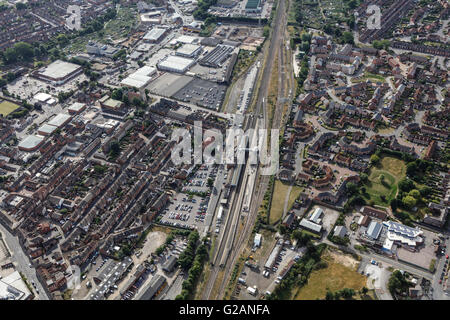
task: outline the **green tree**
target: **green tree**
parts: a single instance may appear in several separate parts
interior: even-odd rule
[[[421,196],[421,194],[419,190],[415,189],[412,190],[407,194],[413,197],[417,200],[419,200]]]
[[[370,162],[375,165],[379,163],[380,159],[378,155],[374,154],[370,157]]]
[[[406,208],[411,209],[416,203],[416,199],[414,197],[410,196],[407,196],[402,199],[403,206],[404,205]]]

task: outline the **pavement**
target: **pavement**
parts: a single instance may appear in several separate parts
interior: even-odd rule
[[[44,288],[37,278],[36,271],[34,268],[29,268],[30,261],[20,245],[17,237],[12,235],[4,226],[0,224],[0,231],[6,245],[11,254],[11,259],[15,266],[16,270],[20,272],[25,276],[31,286],[31,280],[35,283],[38,290],[40,294],[37,294],[36,289],[33,290],[37,300],[50,300]]]

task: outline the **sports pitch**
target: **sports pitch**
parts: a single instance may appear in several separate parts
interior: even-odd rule
[[[4,115],[2,116],[4,117],[8,116],[8,115],[19,108],[20,108],[20,106],[14,103],[7,101],[1,101],[0,99],[0,114]]]

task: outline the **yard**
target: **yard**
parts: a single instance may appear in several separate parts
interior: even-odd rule
[[[323,269],[313,271],[310,276],[307,284],[299,290],[295,295],[295,300],[309,300],[324,299],[327,291],[335,292],[345,288],[354,289],[357,293],[354,298],[355,299],[373,299],[369,294],[362,296],[357,292],[360,290],[366,285],[366,277],[356,271],[358,266],[359,262],[349,255],[345,255],[339,252],[332,251],[329,248],[322,256],[322,260],[327,262],[328,266]]]
[[[289,191],[290,185],[285,184],[276,179],[273,193],[272,200],[269,217],[269,223],[274,224],[280,220],[283,214],[285,201],[286,200],[286,196]],[[295,200],[299,196],[303,189],[303,188],[297,186],[293,186],[290,192],[287,207],[287,211],[291,208]]]
[[[398,184],[399,181],[406,176],[406,166],[404,161],[394,157],[388,156],[381,157],[381,159],[379,164],[371,169],[366,185],[365,183],[366,191],[363,196],[367,200],[373,200],[374,204],[383,206],[387,206],[390,202],[397,194]]]
[[[0,104],[0,114],[4,117],[8,116],[11,113],[19,108],[20,108],[20,106],[14,103],[7,101],[1,101]]]

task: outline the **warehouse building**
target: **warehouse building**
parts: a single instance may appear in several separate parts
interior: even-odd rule
[[[169,55],[158,63],[157,66],[159,70],[172,72],[179,73],[185,73],[189,68],[195,64],[195,60],[191,59],[177,56]]]
[[[61,85],[65,83],[69,80],[73,78],[82,73],[83,70],[81,66],[76,64],[65,62],[61,60],[56,60],[48,66],[41,68],[33,72],[31,75],[36,78],[43,81],[49,82],[54,85]]]
[[[179,48],[177,49],[175,54],[178,56],[180,56],[190,58],[194,58],[198,56],[199,56],[202,51],[202,47],[198,45],[192,44],[184,44]]]
[[[199,64],[207,67],[218,68],[222,67],[224,63],[231,55],[234,49],[232,46],[226,45],[219,45],[207,54],[204,58],[199,61]]]
[[[167,35],[168,31],[168,29],[155,27],[156,28],[153,28],[148,32],[144,35],[143,40],[144,42],[153,43],[158,43]]]
[[[57,114],[52,120],[48,122],[48,125],[54,126],[58,128],[61,128],[65,126],[70,121],[72,117],[70,115],[66,114]]]
[[[138,89],[141,96],[141,98],[145,100],[145,89],[148,84],[152,81],[153,77],[156,73],[156,68],[148,66],[144,66],[133,73],[121,81],[121,85],[129,87]]]
[[[163,263],[162,269],[168,273],[172,272],[174,269],[176,265],[177,261],[176,257],[172,255],[172,256],[169,257],[164,264]]]
[[[32,135],[28,136],[20,142],[18,146],[19,150],[24,151],[30,152],[35,151],[41,146],[44,140],[44,137],[40,136],[39,136]]]
[[[262,9],[261,2],[261,0],[247,0],[246,6],[245,7],[245,11],[248,13],[260,13]]]
[[[57,128],[57,127],[47,124],[43,124],[38,130],[38,134],[43,136],[47,136],[52,134]]]
[[[147,289],[141,293],[136,297],[136,300],[151,300],[157,297],[161,292],[167,285],[167,282],[165,277],[161,275],[157,274],[151,280],[149,285]]]
[[[77,102],[76,102],[69,106],[68,109],[69,114],[73,115],[78,114],[82,112],[86,109],[86,104]]]

